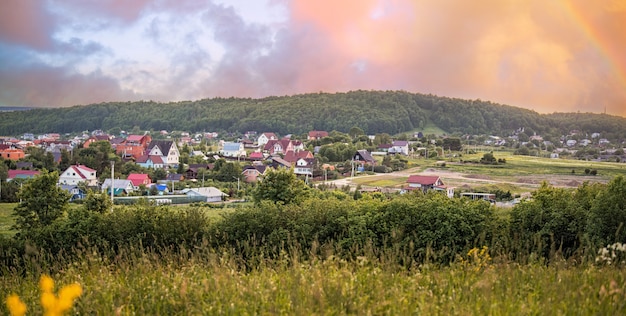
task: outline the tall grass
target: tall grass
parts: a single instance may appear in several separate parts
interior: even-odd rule
[[[408,268],[386,261],[379,256],[363,256],[351,262],[332,256],[322,259],[301,260],[296,250],[272,261],[261,256],[254,259],[260,264],[251,269],[242,269],[237,255],[226,250],[216,251],[209,248],[189,250],[182,249],[165,255],[137,248],[122,253],[117,257],[108,259],[85,250],[80,257],[65,261],[61,258],[54,267],[35,267],[24,275],[8,274],[0,277],[0,294],[16,293],[27,303],[32,314],[39,314],[37,281],[40,274],[49,272],[59,284],[80,283],[85,291],[73,310],[78,314],[131,315],[266,314],[307,314],[383,314],[404,315],[409,314],[492,315],[537,314],[589,314],[616,315],[626,313],[626,270],[612,267],[570,266],[565,261],[548,265],[538,262],[522,265],[497,259],[485,265],[455,263],[444,267],[425,264]],[[0,313],[5,315],[8,311],[2,305]]]

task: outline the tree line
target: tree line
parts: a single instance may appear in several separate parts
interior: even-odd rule
[[[540,134],[563,135],[574,129],[589,133],[595,132],[608,133],[615,139],[626,139],[626,118],[602,114],[580,113],[567,113],[543,115],[530,110],[479,100],[469,100],[400,91],[369,91],[360,90],[343,93],[316,93],[255,99],[247,98],[218,98],[166,103],[148,101],[104,103],[53,109],[39,109],[0,113],[0,135],[19,135],[23,133],[76,133],[101,129],[107,131],[173,130],[199,132],[204,131],[244,132],[249,131],[272,131],[281,134],[302,134],[312,130],[340,131],[346,133],[353,127],[360,127],[366,134],[387,133],[393,135],[409,131],[423,129],[427,126],[436,126],[449,133],[508,135],[521,127]]]

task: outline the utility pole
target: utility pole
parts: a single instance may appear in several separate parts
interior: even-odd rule
[[[112,160],[110,161],[111,165],[111,180],[110,191],[111,201],[112,205],[111,212],[113,212],[114,198],[114,167],[115,161]]]

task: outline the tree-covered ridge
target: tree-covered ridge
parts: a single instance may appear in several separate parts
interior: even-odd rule
[[[227,131],[272,131],[282,134],[301,134],[313,130],[334,130],[345,132],[356,125],[369,134],[384,133],[395,134],[412,130],[420,130],[429,123],[451,133],[507,135],[522,126],[538,133],[562,134],[574,129],[583,130],[587,132],[612,132],[616,138],[626,138],[626,119],[609,115],[591,114],[558,114],[542,115],[533,111],[480,100],[467,100],[399,91],[365,91],[361,90],[344,93],[316,93],[255,99],[247,98],[218,98],[179,102],[161,103],[149,101],[105,103],[54,109],[38,109],[0,113],[0,135],[17,135],[27,132],[40,133],[53,132],[68,133],[99,129],[108,130],[116,128],[130,130],[136,127],[142,130]]]

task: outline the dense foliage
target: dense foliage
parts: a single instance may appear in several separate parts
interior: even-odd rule
[[[450,133],[507,135],[521,127],[537,133],[561,135],[575,129],[586,133],[599,132],[610,132],[610,138],[620,139],[626,138],[626,126],[624,118],[598,114],[580,113],[541,115],[529,110],[478,100],[466,100],[398,91],[364,91],[360,90],[344,93],[318,93],[257,99],[243,98],[219,98],[167,103],[159,103],[150,101],[106,103],[55,109],[39,109],[0,113],[0,135],[18,135],[29,132],[34,133],[58,132],[62,133],[81,132],[87,130],[178,130],[198,132],[203,131],[272,131],[281,134],[302,134],[312,130],[335,130],[347,133],[356,126],[355,135],[362,131],[368,134],[385,133],[393,134],[422,129],[430,123]]]
[[[448,264],[470,249],[488,245],[492,255],[525,262],[534,257],[549,260],[557,258],[573,258],[576,262],[592,259],[600,248],[615,243],[626,243],[623,227],[626,220],[626,183],[620,175],[607,184],[583,184],[578,189],[570,191],[545,184],[534,193],[532,198],[519,204],[506,216],[499,216],[488,202],[449,198],[437,193],[388,196],[379,193],[352,195],[339,191],[312,191],[309,197],[285,203],[277,203],[276,196],[261,198],[258,203],[226,213],[220,221],[208,221],[202,206],[176,208],[146,204],[118,207],[111,213],[106,200],[91,196],[90,201],[43,225],[20,226],[21,230],[12,240],[0,240],[3,245],[0,260],[4,266],[20,266],[23,259],[24,243],[48,253],[69,255],[85,247],[94,247],[99,252],[116,256],[120,251],[140,246],[159,252],[169,252],[176,249],[222,249],[235,252],[245,266],[255,266],[251,258],[277,258],[298,248],[298,256],[325,257],[332,254],[352,261],[359,256],[375,254],[404,267],[425,262]]]

